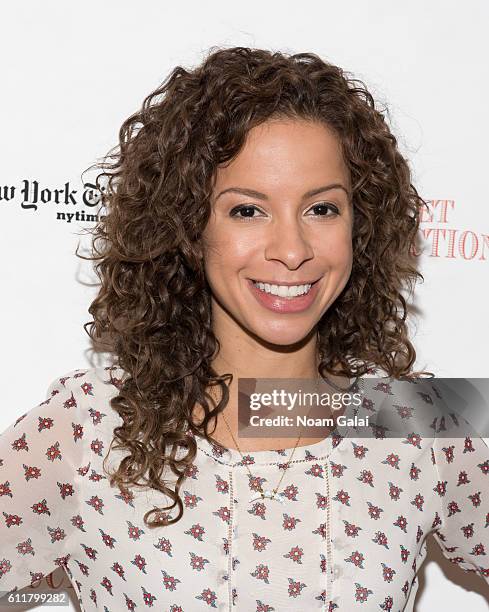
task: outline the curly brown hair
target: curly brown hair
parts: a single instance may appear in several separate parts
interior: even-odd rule
[[[131,486],[150,487],[168,496],[172,505],[147,511],[143,521],[149,528],[177,523],[184,513],[179,491],[198,449],[192,434],[202,435],[209,441],[208,423],[222,412],[230,399],[227,381],[233,374],[217,375],[210,363],[221,347],[212,329],[210,291],[204,272],[201,237],[210,215],[211,184],[218,165],[237,156],[250,129],[274,117],[319,121],[332,128],[339,139],[351,177],[354,213],[352,274],[341,294],[318,322],[320,363],[318,372],[357,377],[377,367],[393,377],[409,376],[417,354],[408,338],[406,320],[409,308],[402,291],[412,292],[417,279],[424,279],[415,267],[414,250],[418,232],[420,206],[426,205],[412,184],[410,168],[384,118],[363,82],[313,53],[288,54],[244,47],[211,48],[201,64],[190,71],[178,65],[161,85],[145,98],[140,110],[124,120],[119,132],[119,143],[106,156],[96,180],[105,212],[93,229],[93,255],[84,259],[99,260],[94,267],[102,286],[88,309],[94,320],[83,325],[93,342],[113,354],[128,378],[116,381],[119,393],[110,402],[124,422],[113,430],[117,448],[129,451],[109,480],[123,491]],[[198,427],[191,418],[196,402],[205,409],[205,418]],[[215,405],[207,389],[216,384],[221,387],[221,400]],[[167,467],[177,476],[174,489],[164,477]],[[169,511],[178,504],[178,515],[171,519]],[[176,457],[178,448],[188,449],[186,456]]]

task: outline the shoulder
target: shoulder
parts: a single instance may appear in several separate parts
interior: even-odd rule
[[[110,397],[117,394],[122,383],[126,375],[122,369],[116,366],[109,366],[105,367],[96,367],[70,370],[59,375],[48,385],[46,396],[48,400],[52,397],[60,393],[67,392],[75,393],[81,397],[96,397],[94,396]]]
[[[369,400],[369,408],[375,415],[375,422],[390,432],[390,437],[400,439],[413,434],[422,438],[434,438],[440,435],[440,431],[452,431],[463,421],[457,413],[456,406],[446,398],[442,384],[435,378],[400,378],[372,376],[363,378],[364,393]]]
[[[64,414],[67,419],[76,419],[80,422],[90,422],[93,427],[102,423],[113,426],[120,424],[121,418],[111,406],[110,400],[117,395],[127,375],[122,369],[116,366],[82,368],[66,371],[60,374],[49,383],[46,394],[46,400],[40,404],[44,410],[48,409],[59,415]]]

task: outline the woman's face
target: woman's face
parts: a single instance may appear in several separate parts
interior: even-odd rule
[[[276,345],[289,345],[303,340],[312,330],[346,285],[352,269],[352,209],[350,201],[350,176],[342,157],[339,142],[333,132],[324,125],[300,120],[280,120],[274,119],[251,129],[244,146],[236,158],[227,167],[221,166],[217,171],[211,199],[212,213],[204,233],[204,256],[206,276],[212,292],[212,312],[214,329],[224,332],[236,325],[262,340]],[[285,293],[284,284],[305,285],[292,290],[292,294],[308,293],[291,297]],[[280,287],[255,286],[253,280]]]

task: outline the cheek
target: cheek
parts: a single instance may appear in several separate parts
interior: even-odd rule
[[[208,255],[214,261],[218,260],[218,263],[224,268],[235,268],[249,264],[260,250],[260,246],[261,242],[253,232],[246,233],[232,232],[222,232],[219,239],[213,242],[213,248],[209,250]]]
[[[240,270],[249,266],[251,262],[255,261],[257,246],[256,236],[250,235],[248,236],[238,235],[238,232],[223,232],[219,232],[219,238],[216,238],[209,234],[206,242],[206,246],[204,252],[204,263],[205,273],[211,284],[218,285],[228,284],[232,274],[239,273]]]
[[[316,253],[320,253],[325,262],[331,267],[340,268],[350,267],[353,259],[353,248],[350,234],[346,232],[344,233],[333,233],[330,235],[323,238],[317,248]]]

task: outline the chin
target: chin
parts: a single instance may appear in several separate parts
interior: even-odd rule
[[[266,342],[280,346],[289,346],[300,342],[306,338],[313,326],[313,325],[305,326],[301,327],[292,325],[290,322],[282,326],[278,326],[273,329],[264,329],[259,327],[251,327],[250,329],[257,337]]]

